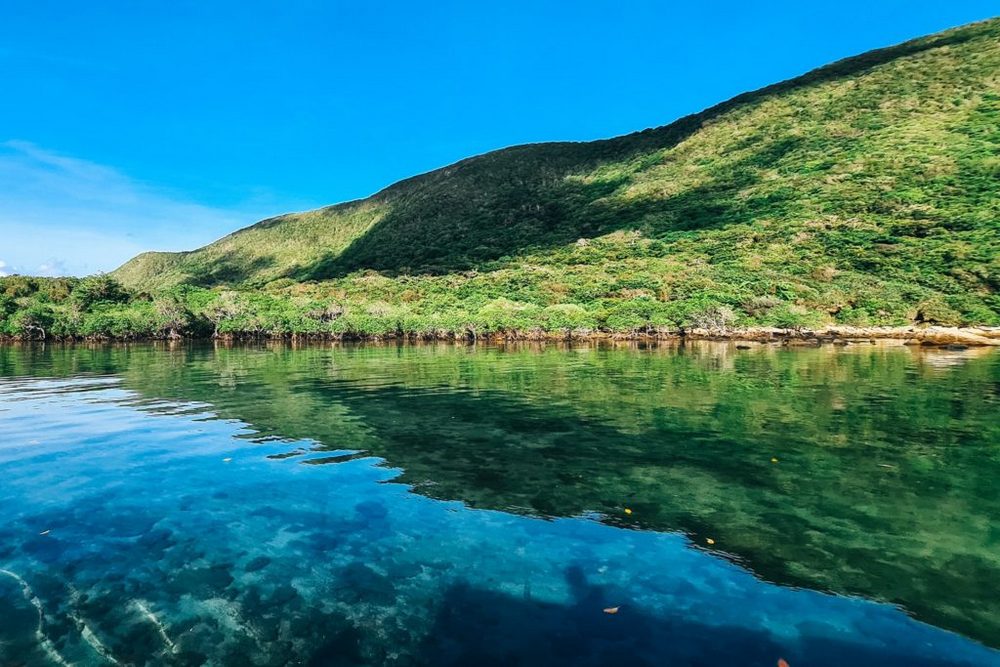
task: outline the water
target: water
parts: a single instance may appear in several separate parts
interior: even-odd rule
[[[213,347],[209,346],[0,346],[0,665],[382,665],[775,665],[780,657],[792,665],[1000,665],[1000,526],[1000,419],[1000,354],[984,350],[944,351],[880,346],[787,350],[704,343],[687,347],[471,348],[448,346]]]

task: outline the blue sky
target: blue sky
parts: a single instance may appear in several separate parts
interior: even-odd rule
[[[835,3],[767,2],[526,1],[478,2],[285,1],[57,2],[4,2],[0,35],[0,273],[79,274],[112,269],[139,251],[191,249],[263,217],[365,196],[394,181],[484,151],[524,142],[595,139],[660,125],[744,91],[796,75],[836,59],[996,14],[996,1],[844,0]]]

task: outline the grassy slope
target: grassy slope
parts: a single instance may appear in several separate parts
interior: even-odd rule
[[[677,323],[708,302],[731,307],[739,319],[764,323],[836,321],[851,323],[902,323],[907,321],[996,322],[1000,312],[1000,20],[991,20],[845,60],[799,78],[742,96],[664,127],[606,141],[527,145],[490,153],[394,185],[366,200],[264,221],[191,253],[140,255],[114,273],[129,287],[151,290],[178,284],[268,286],[274,294],[338,300],[356,311],[422,316],[432,312],[475,313],[486,307],[539,320],[552,313],[611,312],[628,302],[654,325],[657,317]]]

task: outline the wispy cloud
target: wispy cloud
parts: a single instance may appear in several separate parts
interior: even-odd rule
[[[137,253],[148,250],[183,250],[200,246],[272,212],[255,210],[252,205],[229,209],[207,206],[187,200],[184,196],[136,180],[111,167],[49,151],[28,142],[8,141],[0,144],[0,251],[5,259],[0,264],[0,273],[19,272],[42,275],[85,274],[113,269]]]
[[[70,272],[64,260],[52,258],[40,264],[37,268],[37,274],[44,276],[61,276],[68,275]]]

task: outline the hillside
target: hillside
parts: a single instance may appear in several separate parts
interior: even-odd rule
[[[331,333],[375,333],[478,329],[657,328],[697,324],[799,326],[826,324],[998,324],[1000,313],[1000,19],[993,19],[851,58],[732,100],[665,126],[609,140],[519,146],[482,155],[397,183],[366,199],[265,220],[193,252],[141,254],[111,274],[129,289],[153,295],[176,289],[244,290],[242,311],[267,312],[264,324],[231,323],[234,331],[312,331],[338,319]],[[319,309],[326,313],[319,324],[306,320]],[[193,309],[216,297],[202,294]]]

